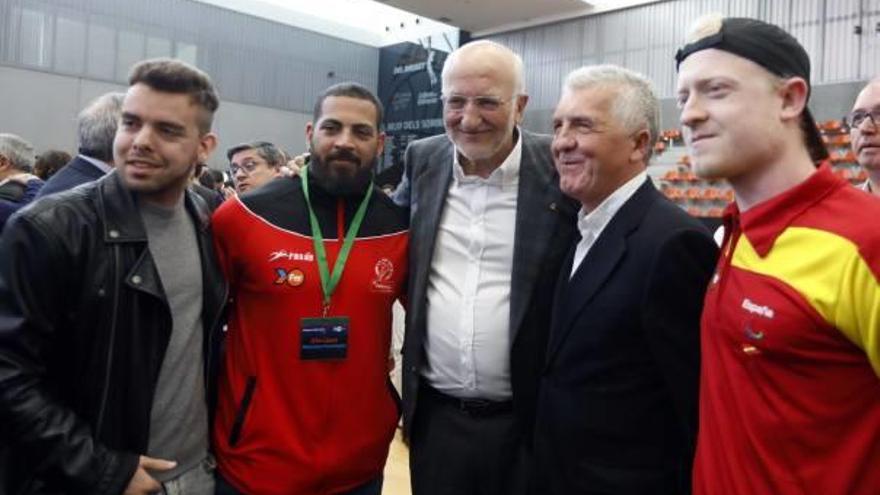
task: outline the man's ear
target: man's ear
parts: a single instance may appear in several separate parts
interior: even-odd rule
[[[641,162],[647,164],[647,159],[650,155],[651,137],[649,130],[643,129],[636,132],[633,136],[634,148],[631,154],[631,160],[635,162]]]
[[[801,114],[806,110],[809,93],[809,85],[803,78],[797,77],[793,77],[786,80],[779,88],[778,93],[782,100],[782,104],[780,118],[785,121],[793,120],[799,121]]]
[[[208,159],[215,149],[218,141],[216,134],[210,132],[200,137],[199,156],[199,161],[202,163],[207,163]]]
[[[515,121],[517,125],[521,125],[524,117],[524,112],[529,100],[529,96],[524,94],[514,96],[515,114]]]
[[[377,149],[376,156],[379,157],[383,154],[384,150],[385,141],[386,135],[384,132],[380,132],[378,135]]]
[[[309,121],[306,125],[305,130],[306,141],[307,143],[311,143],[314,130],[314,126],[313,122]]]

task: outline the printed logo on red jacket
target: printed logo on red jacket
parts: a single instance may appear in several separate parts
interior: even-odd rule
[[[275,285],[281,285],[286,284],[292,287],[299,287],[304,281],[304,274],[301,270],[297,269],[286,270],[281,268],[276,268],[275,271],[276,274]]]
[[[388,293],[393,292],[393,279],[394,267],[393,262],[386,258],[381,258],[376,263],[374,267],[374,277],[371,284],[374,291]]]

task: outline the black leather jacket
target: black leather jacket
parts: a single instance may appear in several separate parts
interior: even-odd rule
[[[121,494],[137,467],[138,458],[148,447],[150,416],[154,391],[172,327],[170,310],[153,260],[147,246],[147,236],[132,194],[123,187],[117,174],[112,173],[93,183],[46,198],[21,211],[10,223],[0,239],[0,494]],[[209,411],[213,411],[215,374],[227,288],[216,262],[205,203],[192,193],[187,193],[186,208],[196,221],[203,277],[204,362]]]

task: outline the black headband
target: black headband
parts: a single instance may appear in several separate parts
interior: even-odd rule
[[[683,60],[695,52],[710,48],[724,50],[754,62],[780,77],[800,76],[809,82],[811,69],[809,57],[802,45],[792,36],[777,26],[753,19],[743,18],[725,18],[719,32],[686,45],[677,51],[676,58],[677,69]]]

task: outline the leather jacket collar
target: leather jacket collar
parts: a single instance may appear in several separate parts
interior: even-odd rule
[[[104,220],[104,241],[108,243],[141,242],[147,242],[147,236],[145,228],[137,207],[135,194],[126,188],[118,172],[114,170],[98,183],[98,208]],[[197,224],[201,233],[208,229],[210,221],[206,208],[196,208],[193,203],[202,199],[196,197],[188,188],[185,192],[185,207]]]

